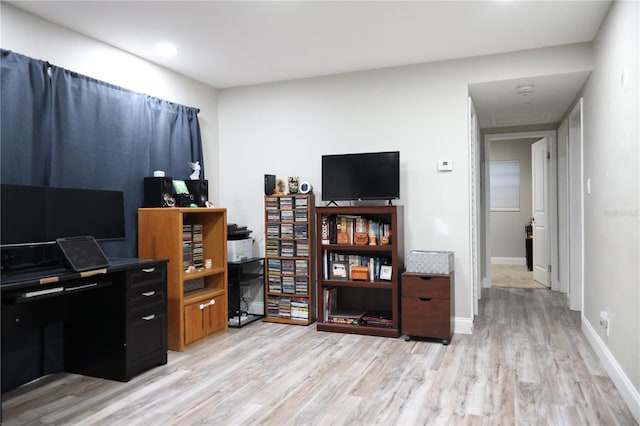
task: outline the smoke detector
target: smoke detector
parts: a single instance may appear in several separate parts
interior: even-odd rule
[[[534,86],[532,85],[522,85],[516,87],[518,95],[523,96],[529,96],[533,91]]]

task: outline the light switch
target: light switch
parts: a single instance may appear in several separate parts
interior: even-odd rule
[[[438,170],[441,171],[451,171],[453,168],[452,161],[450,160],[438,160]]]
[[[587,194],[591,194],[591,182],[590,178],[587,178],[586,184]]]

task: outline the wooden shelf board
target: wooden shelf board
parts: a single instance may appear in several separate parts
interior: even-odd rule
[[[310,320],[296,320],[288,318],[274,317],[270,317],[268,316],[263,318],[263,321],[266,322],[281,323],[285,324],[302,325],[309,325],[316,321],[314,320],[316,319]]]
[[[310,298],[311,296],[307,294],[299,294],[285,293],[269,291],[266,294],[278,297],[282,297],[301,298]]]
[[[192,272],[185,272],[183,271],[182,275],[183,281],[193,280],[194,279],[201,278],[218,274],[222,274],[226,271],[224,267],[213,267],[209,269],[204,268],[198,269]]]
[[[394,284],[389,281],[358,281],[336,280],[323,280],[322,283],[323,287],[346,287],[365,288],[384,289],[388,289],[390,290],[394,288]]]
[[[335,251],[343,251],[366,252],[393,252],[394,248],[393,244],[385,245],[367,245],[345,244],[322,244],[321,247],[322,250]]]
[[[322,331],[346,333],[375,336],[388,337],[399,337],[400,333],[399,329],[395,328],[378,327],[370,326],[356,326],[352,325],[317,322],[317,330]]]
[[[195,290],[185,293],[183,301],[184,305],[189,305],[195,303],[218,296],[225,295],[225,289],[219,289],[205,288],[203,289]]]

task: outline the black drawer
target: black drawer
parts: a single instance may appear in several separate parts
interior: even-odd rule
[[[149,358],[159,355],[165,357],[166,363],[167,341],[167,321],[165,313],[157,313],[134,319],[127,321],[127,351],[127,364],[131,366],[139,364]]]
[[[132,271],[127,274],[127,288],[126,292],[127,318],[131,319],[156,313],[164,313],[166,308],[166,268],[163,266],[159,267],[147,268]]]
[[[144,316],[155,313],[164,313],[166,309],[166,294],[163,288],[159,289],[149,289],[129,296],[128,298],[127,317],[131,319],[137,317]]]
[[[158,266],[138,269],[127,272],[127,290],[137,290],[152,286],[159,284],[161,285],[165,282],[166,276],[166,265],[156,265]]]

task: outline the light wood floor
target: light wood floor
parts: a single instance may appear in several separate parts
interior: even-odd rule
[[[5,425],[68,424],[97,425],[246,425],[253,424],[276,425],[414,425],[418,424],[481,425],[635,425],[635,421],[579,329],[578,316],[564,308],[565,296],[551,291],[508,288],[485,289],[473,335],[455,335],[450,345],[385,338],[317,332],[315,326],[303,327],[259,322],[212,338],[181,353],[169,352],[169,364],[141,375],[126,384],[67,374],[52,375],[3,395],[3,416]]]

